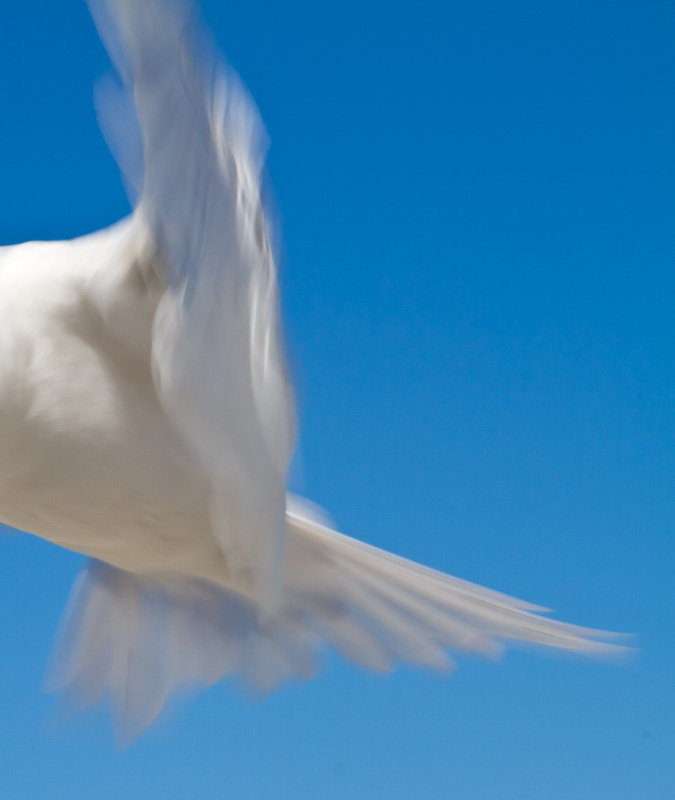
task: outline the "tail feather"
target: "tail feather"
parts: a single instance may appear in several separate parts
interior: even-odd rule
[[[321,620],[323,634],[332,644],[330,631],[336,625],[321,612],[328,599],[380,643],[394,640],[386,668],[391,668],[393,661],[402,660],[427,664],[435,661],[429,643],[441,648],[454,648],[490,655],[500,652],[503,640],[519,641],[598,656],[616,656],[628,649],[606,641],[616,638],[615,634],[572,625],[540,616],[544,609],[422,566],[331,530],[306,510],[290,510],[288,514],[288,563],[290,592],[312,617]],[[311,590],[300,596],[293,593],[294,587],[313,587],[319,583],[314,599],[323,596],[323,603],[314,604]]]

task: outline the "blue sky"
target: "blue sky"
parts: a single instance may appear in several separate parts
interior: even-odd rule
[[[458,0],[451,2],[205,2],[203,13],[218,43],[256,98],[271,137],[269,168],[283,229],[282,298],[301,415],[301,455],[293,469],[292,486],[329,510],[343,531],[455,574],[554,608],[563,620],[640,634],[641,655],[627,668],[513,651],[498,665],[463,658],[452,680],[409,668],[384,680],[329,657],[321,680],[289,687],[259,703],[226,684],[172,707],[158,726],[126,752],[117,751],[106,709],[63,723],[40,686],[52,638],[80,558],[28,536],[2,536],[0,564],[0,796],[8,798],[318,798],[663,799],[675,796],[675,601],[673,588],[675,496],[675,328],[673,316],[675,233],[675,6],[668,1]],[[35,0],[0,5],[0,176],[0,243],[75,236],[111,223],[128,211],[120,176],[97,128],[92,100],[93,82],[110,67],[83,2]]]

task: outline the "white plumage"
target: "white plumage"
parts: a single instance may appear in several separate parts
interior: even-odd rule
[[[73,591],[55,657],[52,683],[88,703],[109,691],[117,708],[125,735],[134,736],[152,722],[172,688],[183,683],[212,683],[234,672],[266,691],[290,676],[312,677],[319,643],[328,642],[357,663],[384,671],[405,660],[444,669],[450,666],[447,647],[492,654],[503,640],[519,640],[591,654],[609,654],[620,649],[602,641],[610,635],[543,618],[536,607],[426,568],[336,533],[314,512],[285,495],[286,474],[294,447],[294,403],[284,361],[274,254],[259,185],[266,139],[256,111],[243,88],[210,52],[204,37],[197,38],[188,8],[170,0],[91,0],[95,16],[124,84],[118,97],[110,86],[100,95],[104,122],[132,193],[140,198],[133,216],[109,229],[69,242],[31,243],[0,249],[0,504],[5,522],[92,557]]]

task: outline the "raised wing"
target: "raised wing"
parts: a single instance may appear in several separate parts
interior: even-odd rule
[[[103,108],[115,117],[103,126],[113,133],[114,149],[129,182],[140,193],[139,209],[156,247],[153,265],[165,287],[154,321],[152,356],[157,389],[165,410],[196,451],[212,480],[212,521],[234,579],[253,587],[258,598],[270,600],[283,551],[286,473],[293,450],[295,430],[294,401],[284,362],[275,260],[260,185],[266,138],[255,107],[236,77],[217,61],[204,35],[198,36],[187,6],[175,0],[90,0],[93,14],[123,81],[126,98],[114,103],[109,92]]]

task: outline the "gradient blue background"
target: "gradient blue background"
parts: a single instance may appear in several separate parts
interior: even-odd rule
[[[117,751],[107,710],[60,723],[40,684],[57,621],[81,558],[28,536],[0,538],[0,797],[9,799],[350,798],[672,799],[675,795],[675,603],[673,590],[675,487],[675,332],[673,323],[675,224],[675,4],[665,0],[454,0],[450,2],[206,2],[203,15],[258,103],[273,142],[268,163],[284,229],[282,285],[290,351],[301,411],[301,456],[293,469],[293,486],[331,511],[343,531],[474,581],[556,608],[565,620],[640,634],[641,655],[628,668],[511,651],[500,665],[464,659],[451,680],[410,668],[383,680],[330,657],[320,681],[288,687],[261,703],[225,684],[171,708],[159,725],[127,751]],[[128,210],[118,171],[98,131],[92,104],[92,84],[109,66],[83,1],[31,0],[0,5],[0,242],[70,237],[110,224]]]

